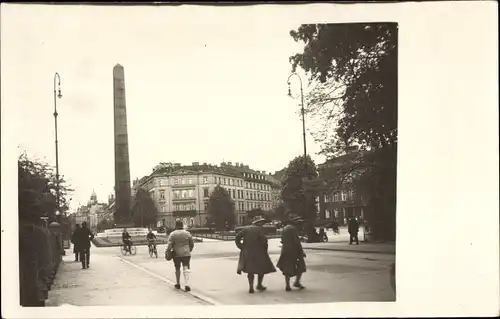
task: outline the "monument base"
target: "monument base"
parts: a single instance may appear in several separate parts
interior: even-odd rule
[[[135,223],[130,219],[121,219],[120,221],[116,222],[113,226],[113,228],[131,228],[135,227]]]

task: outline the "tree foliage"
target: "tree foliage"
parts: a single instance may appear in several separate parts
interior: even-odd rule
[[[132,206],[132,210],[133,218],[135,225],[140,225],[140,227],[144,227],[156,224],[156,218],[158,211],[156,206],[153,200],[150,196],[147,190],[139,188],[134,199]]]
[[[39,160],[28,158],[25,151],[18,159],[18,200],[19,220],[33,221],[43,217],[47,217],[51,220],[55,220],[55,213],[57,209],[56,191],[57,189],[57,180],[52,168],[46,163]],[[68,209],[70,200],[69,196],[72,191],[66,183],[64,179],[60,175],[59,179],[60,209],[61,214],[65,214]]]
[[[375,232],[394,239],[395,233],[397,134],[397,44],[398,29],[396,23],[357,23],[355,24],[317,24],[301,25],[298,29],[290,32],[295,41],[303,41],[304,51],[289,58],[294,72],[298,66],[308,73],[311,90],[306,96],[307,110],[316,121],[322,126],[315,134],[316,140],[322,143],[322,153],[328,157],[332,157],[345,155],[353,144],[360,147],[359,156],[335,169],[330,176],[336,185],[331,187],[351,186],[370,196],[371,217]]]
[[[208,211],[210,222],[214,223],[217,230],[221,230],[225,229],[226,225],[230,228],[234,227],[235,223],[234,203],[229,194],[228,191],[219,185],[217,185],[214,189],[210,195],[208,202]]]
[[[281,198],[285,205],[289,208],[288,212],[292,214],[300,216],[306,220],[313,221],[316,216],[316,205],[312,193],[304,192],[303,181],[302,179],[306,177],[310,179],[314,179],[318,177],[318,174],[316,166],[314,162],[308,154],[306,161],[307,165],[307,172],[306,174],[304,163],[304,156],[298,156],[290,162],[286,170],[285,175],[282,180]]]

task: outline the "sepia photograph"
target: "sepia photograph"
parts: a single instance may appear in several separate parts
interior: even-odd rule
[[[14,142],[17,148],[18,298],[20,307],[58,308],[72,306],[140,307],[173,306],[266,306],[332,303],[395,303],[397,299],[397,225],[402,213],[398,207],[399,172],[398,129],[400,125],[398,104],[400,23],[396,20],[354,19],[350,22],[318,19],[300,20],[278,14],[258,20],[249,14],[247,19],[216,17],[225,7],[195,7],[190,17],[184,7],[156,7],[137,15],[141,6],[45,5],[8,5],[9,11],[23,17],[2,23],[2,33],[15,31],[23,35],[16,41],[10,38],[8,50],[2,50],[2,58],[19,61],[1,68],[13,76],[2,87],[2,105],[10,105],[9,122],[18,132]]]

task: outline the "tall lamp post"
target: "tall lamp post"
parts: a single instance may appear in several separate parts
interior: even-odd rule
[[[55,123],[55,141],[56,163],[56,202],[58,212],[60,209],[60,203],[59,176],[59,172],[58,149],[58,136],[57,115],[58,117],[57,108],[57,98],[62,98],[60,83],[61,82],[59,74],[56,72],[54,76],[54,114],[53,112]],[[57,81],[57,86],[58,88],[56,92],[56,79]]]
[[[61,82],[59,74],[56,72],[54,76],[53,86],[54,98],[54,114],[53,112],[55,123],[55,141],[56,163],[56,206],[57,210],[56,217],[60,225],[62,225],[62,220],[61,216],[62,212],[60,210],[60,192],[59,173],[58,150],[58,138],[57,115],[58,117],[57,108],[57,98],[62,98],[60,86],[60,82]],[[65,251],[63,248],[63,242],[64,234],[58,235],[61,236],[58,241],[60,242],[61,248],[61,254],[65,256]],[[57,81],[57,92],[56,89],[56,79]]]
[[[303,139],[304,159],[304,166],[306,177],[308,177],[307,160],[306,162],[307,156],[306,141],[305,120],[304,100],[303,93],[303,89],[301,77],[296,73],[292,73],[288,78],[288,96],[292,97],[291,93],[290,84],[290,78],[293,76],[297,76],[300,82],[301,103],[302,125],[303,123]]]

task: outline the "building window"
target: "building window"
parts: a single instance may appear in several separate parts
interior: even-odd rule
[[[232,190],[233,196],[233,198],[236,198],[236,193],[235,189]]]
[[[347,199],[347,193],[344,191],[343,190],[341,194],[342,198],[342,201],[346,201]]]
[[[355,198],[355,194],[354,190],[350,190],[349,193],[350,200],[354,200]]]
[[[335,202],[339,201],[339,192],[334,192],[334,200]]]
[[[203,189],[204,195],[205,198],[209,197],[209,188],[205,188]]]
[[[192,189],[188,191],[188,196],[189,198],[193,198],[194,196],[194,189],[193,191]]]
[[[188,184],[192,184],[192,179],[190,176],[188,179]]]
[[[208,183],[208,179],[205,175],[205,177],[203,177],[203,183],[206,184]]]
[[[181,193],[182,198],[187,198],[187,190],[182,190]]]
[[[208,201],[204,201],[204,210],[206,211],[208,208]]]
[[[160,198],[161,200],[165,200],[165,191],[164,190],[160,190]]]
[[[179,184],[179,179],[178,178],[174,178],[174,184],[177,185]]]

